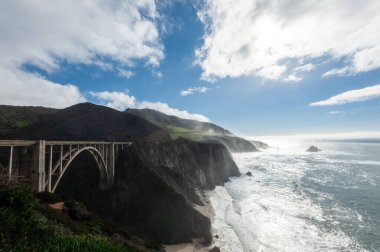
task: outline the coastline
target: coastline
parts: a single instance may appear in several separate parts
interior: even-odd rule
[[[212,241],[209,246],[206,246],[202,244],[200,240],[194,238],[192,243],[184,243],[172,245],[164,245],[166,251],[169,252],[208,252],[213,246],[214,248],[214,242],[213,242],[215,238],[213,234],[213,229],[211,225],[211,227]],[[196,205],[194,205],[194,209],[195,209],[199,212],[205,216],[210,220],[211,224],[213,223],[214,215],[214,210],[209,199],[210,197],[210,193],[213,191],[204,191],[202,195],[204,204],[204,206]]]

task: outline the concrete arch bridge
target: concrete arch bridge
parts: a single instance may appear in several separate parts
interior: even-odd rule
[[[99,185],[100,189],[107,189],[112,186],[114,178],[115,163],[118,152],[131,145],[133,142],[113,142],[91,141],[47,141],[43,140],[35,141],[13,140],[0,140],[0,165],[1,179],[8,181],[18,180],[28,184],[36,191],[43,191],[54,192],[58,186],[61,179],[72,162],[77,156],[83,152],[87,152],[91,154],[95,161],[99,169],[100,174]]]

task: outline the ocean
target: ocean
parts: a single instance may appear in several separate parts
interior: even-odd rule
[[[214,243],[224,251],[233,252],[246,251],[380,251],[380,143],[317,141],[273,141],[269,142],[271,147],[260,152],[232,154],[234,159],[243,175],[232,179],[222,187],[217,187],[209,196],[215,213],[212,224],[213,234],[218,236]],[[304,151],[312,144],[316,145],[323,151],[316,153],[308,153]],[[244,174],[248,171],[252,172],[252,178]]]

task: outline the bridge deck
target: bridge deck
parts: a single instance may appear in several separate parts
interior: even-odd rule
[[[119,142],[99,141],[45,141],[45,144],[48,145],[86,145],[99,144],[103,145],[108,144],[115,144],[119,145],[130,144],[133,142]],[[38,141],[30,140],[0,140],[0,146],[28,146],[33,145],[38,143]]]
[[[37,143],[37,141],[21,140],[0,140],[0,146],[29,146]]]

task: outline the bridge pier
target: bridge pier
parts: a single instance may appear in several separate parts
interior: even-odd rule
[[[33,190],[40,192],[45,190],[45,156],[46,144],[45,140],[41,140],[36,143],[38,144],[33,145],[32,155],[31,166],[30,183]]]
[[[9,181],[12,180],[12,176],[13,160],[13,146],[11,146],[10,149],[9,167],[8,176]]]

